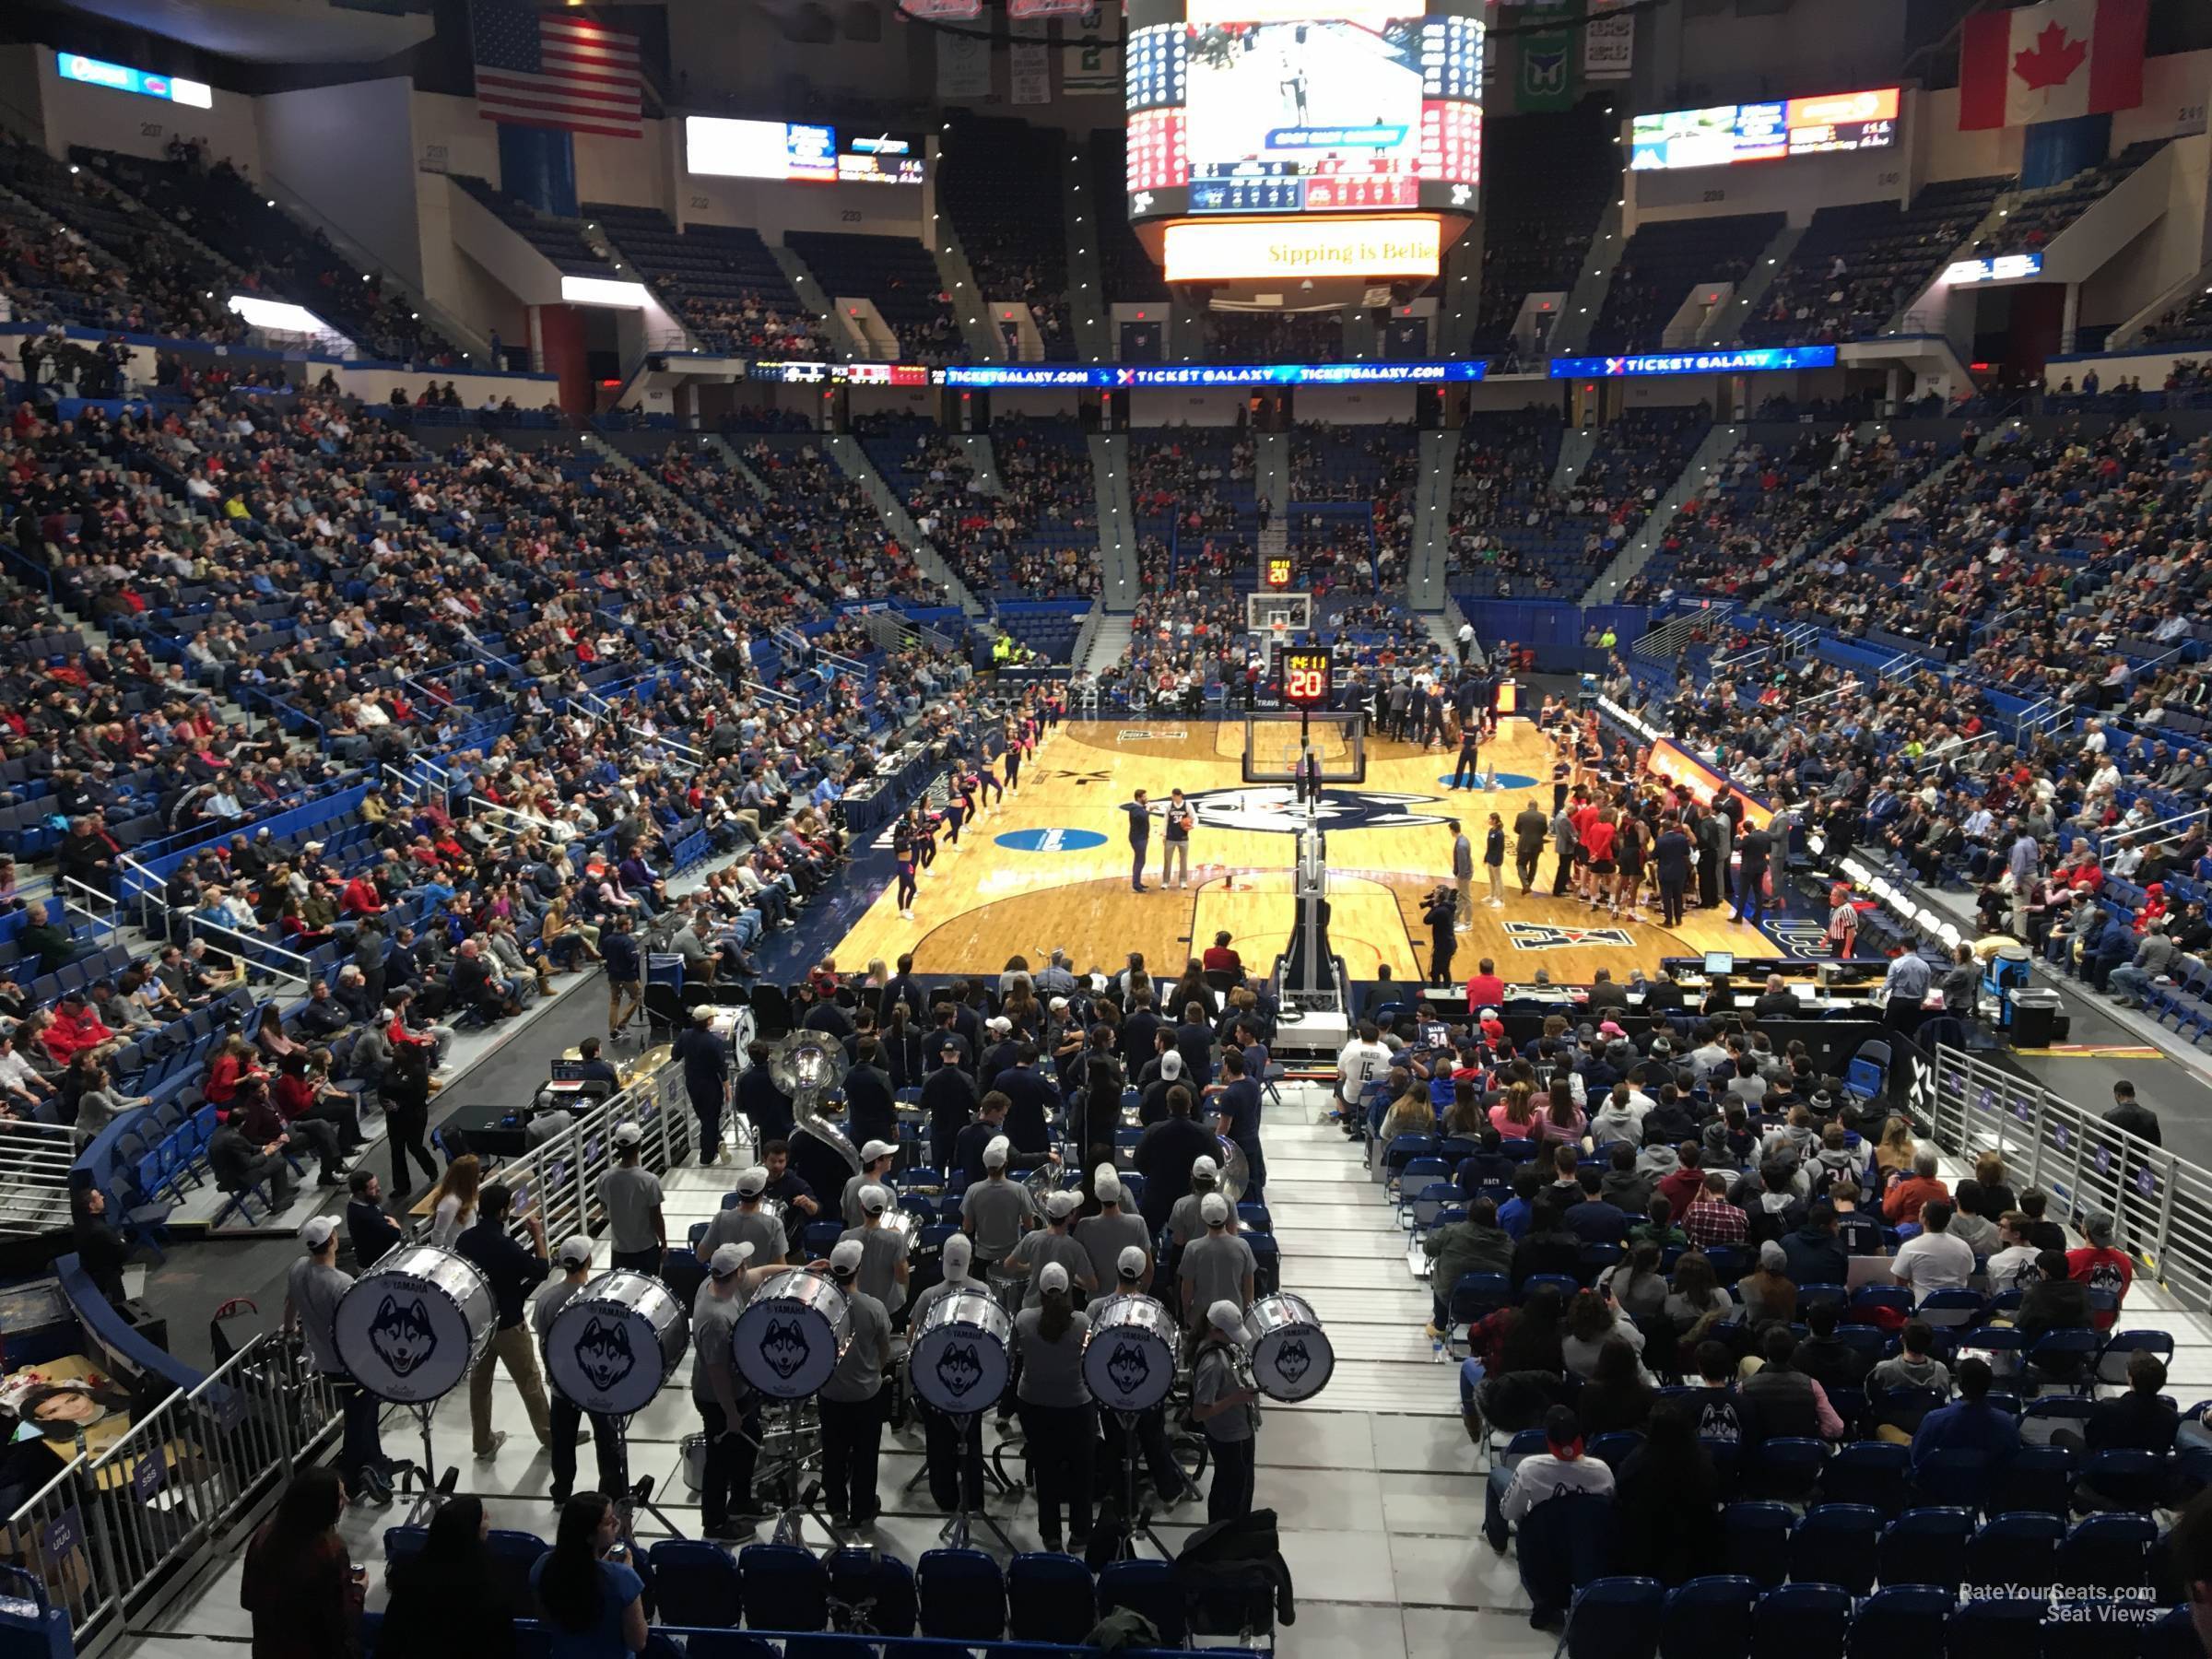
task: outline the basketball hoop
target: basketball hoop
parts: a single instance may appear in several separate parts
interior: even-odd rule
[[[1276,654],[1274,660],[1279,660],[1280,653],[1287,644],[1288,630],[1288,620],[1287,615],[1277,613],[1268,618],[1269,634]]]

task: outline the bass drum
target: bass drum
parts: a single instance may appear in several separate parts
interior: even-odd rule
[[[463,1382],[489,1346],[498,1322],[496,1305],[489,1285],[475,1264],[451,1251],[418,1244],[392,1250],[343,1295],[333,1318],[333,1342],[350,1376],[371,1394],[391,1403],[419,1404],[438,1400]]]
[[[660,1281],[641,1273],[617,1270],[593,1278],[558,1312],[543,1341],[547,1371],[555,1390],[586,1412],[629,1417],[648,1406],[677,1364],[688,1342],[688,1313],[677,1297]]]
[[[973,1414],[989,1408],[1001,1398],[1011,1380],[1012,1322],[989,1291],[970,1288],[948,1293],[935,1300],[914,1336],[910,1355],[910,1382],[915,1394],[926,1405],[947,1415]]]
[[[1288,1404],[1312,1399],[1325,1387],[1333,1373],[1334,1349],[1311,1305],[1296,1294],[1281,1293],[1258,1300],[1247,1314],[1245,1324],[1246,1347],[1254,1385],[1270,1398]]]
[[[768,1279],[739,1316],[733,1337],[733,1358],[737,1370],[750,1386],[772,1399],[798,1399],[814,1395],[829,1381],[852,1337],[851,1310],[845,1294],[824,1277],[796,1268]]]
[[[1147,1295],[1121,1295],[1094,1305],[1080,1364],[1086,1383],[1101,1407],[1121,1412],[1144,1412],[1162,1404],[1172,1387],[1180,1351],[1180,1334],[1164,1305]]]

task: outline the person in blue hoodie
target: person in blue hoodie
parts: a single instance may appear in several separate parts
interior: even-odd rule
[[[1994,1373],[1985,1360],[1970,1357],[1960,1361],[1955,1373],[1959,1400],[1929,1412],[1922,1420],[1912,1442],[1912,1464],[1917,1476],[1936,1453],[1952,1450],[1984,1453],[1991,1471],[2001,1469],[2017,1453],[2020,1444],[2018,1428],[2010,1415],[1987,1404]]]

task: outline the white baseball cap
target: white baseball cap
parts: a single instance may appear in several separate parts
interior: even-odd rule
[[[1071,1214],[1080,1206],[1081,1200],[1079,1194],[1074,1192],[1062,1190],[1050,1193],[1045,1201],[1045,1209],[1048,1217],[1055,1219],[1062,1218]]]
[[[967,1279],[972,1260],[972,1242],[966,1234],[956,1234],[947,1240],[941,1253],[941,1266],[944,1279],[954,1282]]]
[[[1122,1184],[1113,1165],[1101,1164],[1095,1170],[1093,1179],[1093,1191],[1101,1203],[1118,1203],[1122,1195]]]
[[[1211,1179],[1218,1175],[1218,1162],[1209,1155],[1202,1155],[1194,1160],[1192,1167],[1192,1176]]]
[[[713,1252],[710,1261],[710,1273],[715,1279],[725,1278],[741,1271],[753,1253],[755,1248],[750,1242],[734,1243],[722,1244]]]
[[[864,1256],[864,1247],[859,1240],[848,1238],[840,1241],[832,1250],[829,1258],[832,1273],[841,1277],[850,1277],[856,1271]]]
[[[1000,1015],[986,1021],[986,1029],[1000,1032],[1008,1032],[1013,1029],[1011,1020]]]
[[[1012,1145],[1006,1136],[1001,1135],[993,1138],[986,1146],[983,1152],[983,1161],[987,1167],[1003,1167],[1008,1160]]]
[[[615,1145],[621,1147],[634,1147],[640,1144],[642,1138],[642,1129],[637,1123],[627,1121],[617,1125],[613,1131],[612,1138]]]
[[[1240,1335],[1243,1333],[1244,1320],[1242,1312],[1235,1301],[1224,1298],[1212,1303],[1207,1310],[1207,1318],[1210,1324],[1226,1335]]]
[[[563,1266],[588,1266],[592,1261],[593,1248],[591,1240],[584,1235],[574,1235],[563,1241],[558,1249],[557,1258]]]
[[[337,1231],[337,1223],[333,1218],[326,1216],[313,1216],[303,1222],[299,1230],[299,1236],[310,1251],[319,1251],[330,1242]]]
[[[1172,1081],[1179,1080],[1182,1074],[1183,1064],[1180,1053],[1171,1050],[1160,1056],[1160,1077],[1165,1080]]]
[[[1209,1225],[1227,1221],[1230,1215],[1230,1206],[1225,1197],[1217,1192],[1204,1196],[1199,1207],[1202,1219]]]
[[[897,1145],[877,1139],[872,1139],[865,1143],[861,1150],[861,1157],[864,1163],[872,1162],[883,1157],[895,1155],[898,1149]]]
[[[863,1210],[868,1213],[880,1213],[889,1207],[889,1194],[885,1186],[871,1182],[859,1189],[858,1199]]]
[[[1069,1288],[1069,1278],[1066,1268],[1061,1264],[1055,1262],[1045,1265],[1039,1274],[1039,1286],[1041,1292],[1065,1291]]]
[[[752,1166],[737,1171],[734,1182],[735,1190],[742,1196],[757,1196],[764,1191],[769,1177],[763,1166]]]
[[[1141,1247],[1131,1245],[1124,1248],[1117,1256],[1117,1268],[1121,1277],[1133,1281],[1141,1278],[1147,1260],[1147,1253]]]

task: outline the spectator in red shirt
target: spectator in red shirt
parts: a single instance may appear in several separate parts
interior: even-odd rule
[[[1216,933],[1213,944],[1202,955],[1202,969],[1207,972],[1224,971],[1235,973],[1241,978],[1243,971],[1241,956],[1231,946],[1232,935],[1226,931]]]
[[[1679,1164],[1677,1168],[1662,1178],[1654,1190],[1654,1196],[1667,1200],[1673,1222],[1681,1222],[1693,1200],[1703,1189],[1705,1174],[1701,1167],[1702,1149],[1696,1142],[1683,1142],[1678,1148]]]
[[[1930,1201],[1950,1199],[1948,1185],[1936,1178],[1936,1156],[1932,1148],[1921,1147],[1913,1154],[1912,1173],[1892,1185],[1883,1202],[1884,1218],[1894,1227],[1920,1221],[1923,1207]]]
[[[342,891],[340,901],[341,908],[348,917],[358,918],[381,914],[385,907],[379,892],[368,873],[364,871],[348,881]]]
[[[1505,997],[1505,983],[1496,972],[1493,959],[1485,957],[1478,961],[1477,973],[1470,977],[1466,986],[1468,1013],[1473,1014],[1485,1007],[1500,1007]]]
[[[90,1006],[81,990],[65,994],[41,1036],[48,1052],[57,1063],[65,1066],[80,1053],[98,1053],[104,1048],[117,1044],[120,1041]]]
[[[218,1047],[201,1087],[204,1098],[211,1104],[227,1109],[232,1102],[241,1082],[249,1077],[264,1076],[245,1038],[235,1031],[225,1038]]]
[[[2117,1318],[2117,1302],[2122,1302],[2132,1285],[2134,1267],[2131,1256],[2113,1246],[2115,1229],[2112,1218],[2102,1213],[2091,1215],[2082,1226],[2088,1245],[2066,1253],[2068,1277],[2085,1283],[2091,1291],[2111,1291],[2117,1300],[2112,1311],[2098,1310],[2094,1318],[2098,1329],[2110,1331]]]

